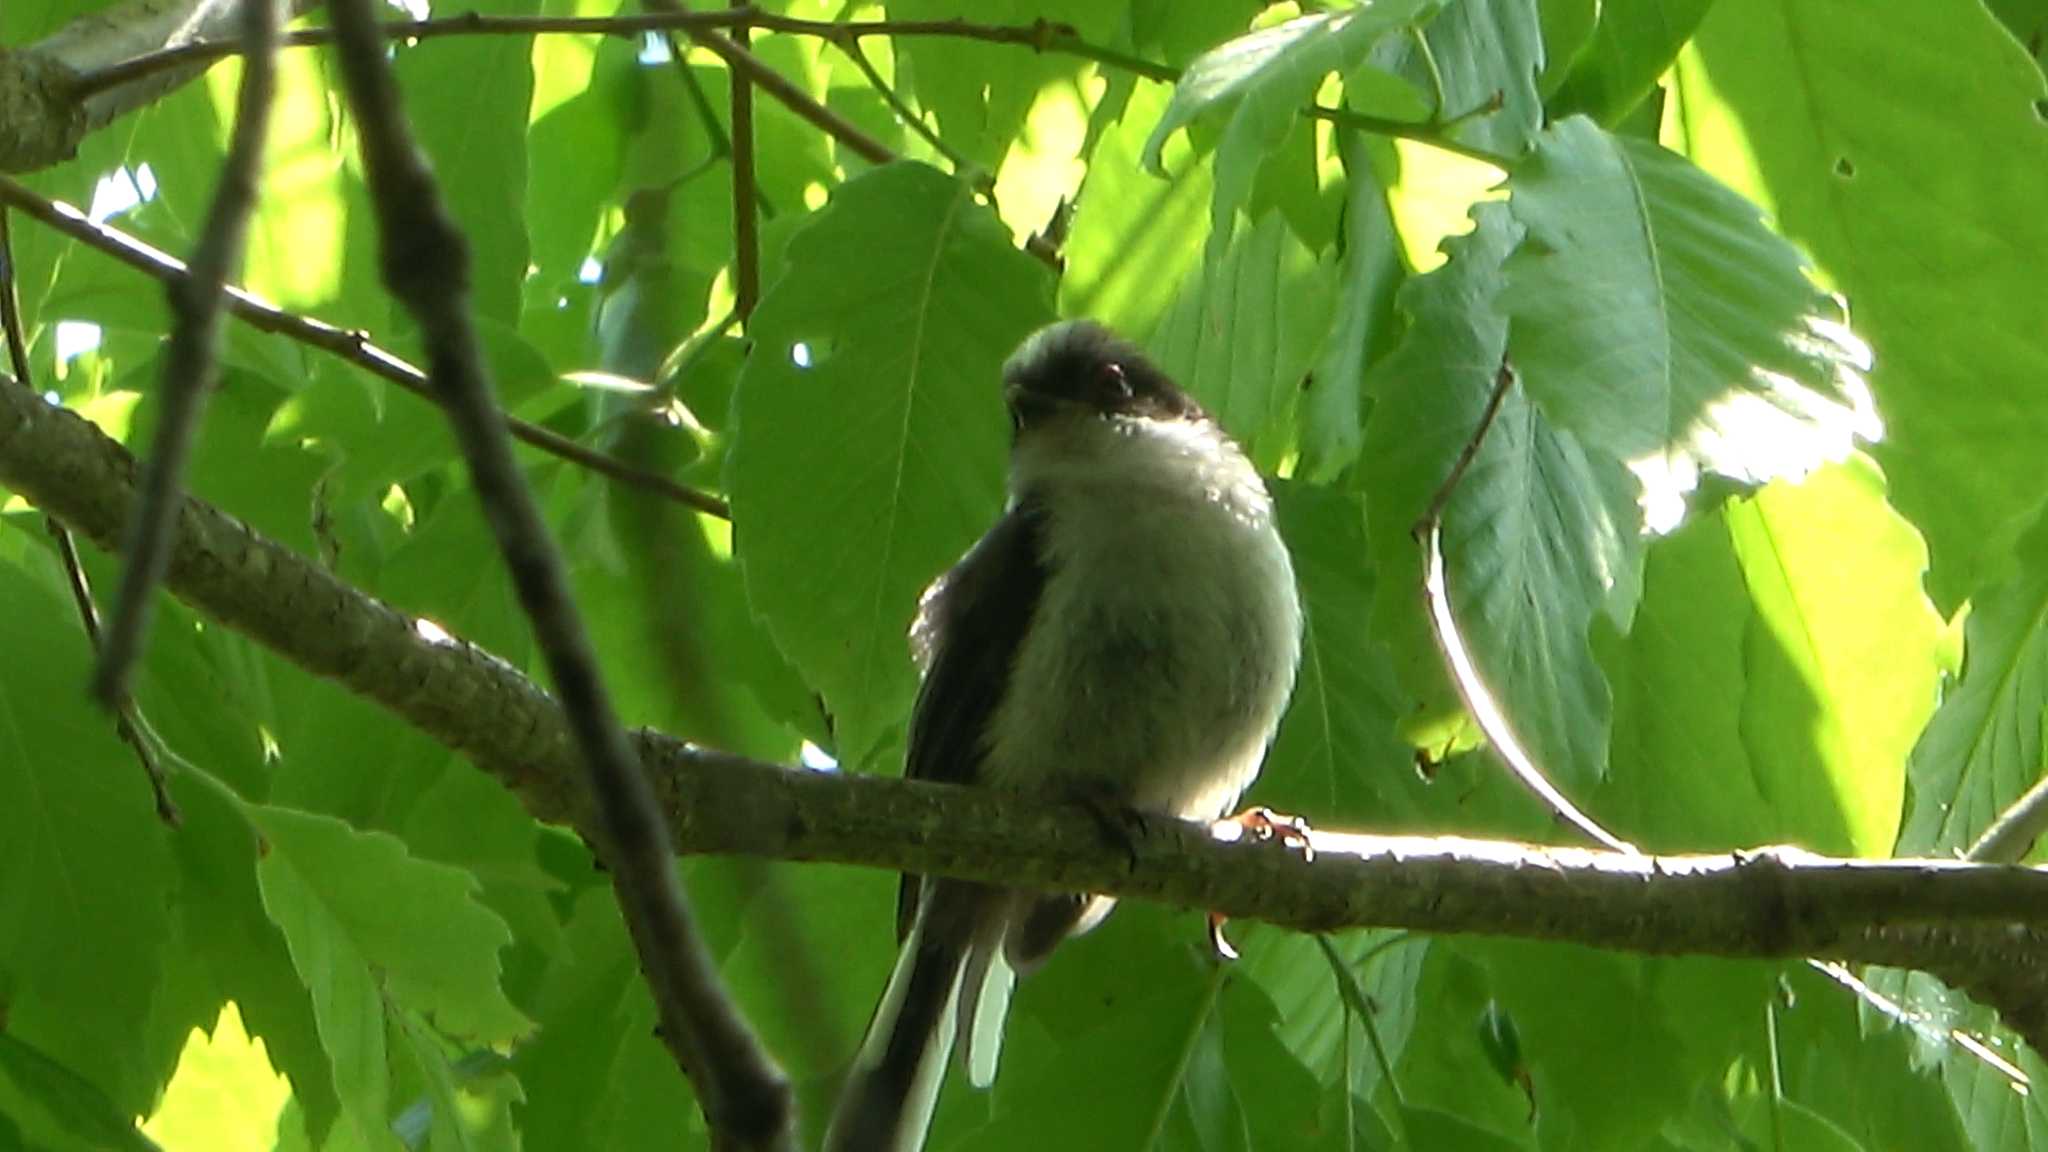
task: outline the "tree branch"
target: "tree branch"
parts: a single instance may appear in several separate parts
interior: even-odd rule
[[[422,398],[439,404],[422,370],[372,342],[364,332],[347,330],[280,309],[233,285],[226,286],[224,305],[228,312],[261,331],[281,335],[334,356]],[[0,202],[137,270],[172,285],[191,275],[185,263],[116,228],[95,222],[73,205],[47,199],[13,179],[0,174]],[[726,501],[589,448],[552,430],[506,415],[511,434],[523,443],[622,483],[665,497],[721,519],[731,519]]]
[[[21,316],[8,209],[0,206],[0,327],[12,372],[23,382],[32,382],[29,352]],[[135,701],[124,698],[118,705],[115,718],[117,735],[131,748],[149,783],[157,815],[168,826],[179,827],[183,817],[170,793],[166,776],[155,749],[144,736]],[[70,531],[57,519],[46,514],[43,521],[56,549],[89,647],[97,654],[101,643],[100,618],[92,591]]]
[[[775,33],[812,36],[851,46],[866,37],[942,37],[1008,45],[1075,57],[1166,84],[1178,81],[1181,69],[1084,40],[1072,26],[1040,19],[1027,24],[1001,25],[954,19],[919,20],[821,21],[785,16],[743,5],[721,11],[691,12],[674,10],[608,17],[489,16],[475,13],[417,21],[392,21],[382,25],[391,40],[424,40],[449,36],[567,34],[634,36],[650,31],[679,31],[715,52],[801,116],[876,164],[886,162],[883,146],[773,73],[717,30],[744,27]],[[1342,108],[1310,105],[1302,113],[1370,133],[1407,139],[1502,167],[1511,166],[1512,158],[1456,141],[1449,130],[1466,120],[1499,108],[1499,97],[1454,116],[1439,108],[1429,121],[1413,122],[1377,117]],[[148,78],[169,69],[183,69],[235,54],[232,42],[188,43],[125,60],[76,77],[58,76],[59,90],[97,94]],[[313,26],[286,34],[285,46],[318,45],[332,40],[332,29]],[[0,95],[5,93],[6,76],[0,73]],[[0,171],[11,167],[0,154]]]
[[[2048,777],[2033,785],[1996,818],[1966,853],[1966,859],[1984,863],[2013,863],[2023,858],[2043,832],[2048,830]]]
[[[369,0],[334,0],[333,8],[343,85],[357,119],[366,179],[379,222],[382,272],[390,291],[418,321],[429,352],[430,376],[469,462],[475,487],[563,704],[565,720],[587,770],[602,855],[659,1016],[661,1036],[696,1091],[716,1147],[769,1150],[794,1149],[794,1104],[789,1084],[729,997],[694,921],[674,867],[669,830],[604,685],[562,566],[533,496],[525,487],[486,372],[469,311],[467,241],[441,201],[439,188],[410,133]]]
[[[1993,1006],[2041,1052],[2048,1048],[2048,871],[1944,861],[1851,862],[1791,853],[1663,857],[1465,840],[1314,834],[1314,861],[1281,845],[1223,840],[1200,826],[1158,820],[1112,844],[1086,810],[988,790],[791,768],[744,760],[643,730],[633,736],[680,851],[835,862],[1057,891],[1104,891],[1316,932],[1367,926],[1526,937],[1646,953],[1788,958],[1809,955],[1922,969],[1945,978]],[[595,833],[565,715],[545,692],[502,661],[374,599],[203,502],[186,499],[166,586],[203,613],[379,705],[501,780],[537,818]],[[133,496],[133,459],[88,422],[0,378],[0,482],[104,548],[113,545]]]
[[[93,677],[92,692],[104,704],[118,710],[128,697],[128,678],[145,636],[153,595],[167,562],[172,518],[181,496],[185,465],[198,432],[205,396],[219,378],[220,315],[227,279],[242,261],[248,221],[254,208],[274,85],[274,43],[279,19],[275,0],[246,0],[242,6],[244,62],[231,140],[187,276],[164,282],[173,324],[166,344],[159,390],[161,408],[139,502],[123,544],[124,568]]]

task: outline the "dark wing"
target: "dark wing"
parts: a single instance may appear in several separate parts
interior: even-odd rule
[[[978,775],[985,731],[1004,694],[1009,674],[1040,598],[1046,576],[1041,543],[1043,511],[1028,499],[1015,505],[925,596],[913,640],[926,652],[926,668],[911,719],[905,772],[906,778],[972,785]],[[906,874],[899,892],[898,938],[906,934],[915,914],[918,877]]]

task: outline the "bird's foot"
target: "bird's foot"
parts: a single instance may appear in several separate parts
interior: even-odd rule
[[[1264,806],[1252,806],[1234,816],[1226,818],[1224,822],[1238,824],[1244,831],[1248,839],[1261,840],[1278,840],[1285,844],[1299,849],[1305,862],[1314,860],[1312,831],[1305,819],[1296,815],[1278,813]]]
[[[1313,860],[1314,852],[1310,829],[1306,821],[1298,816],[1277,813],[1265,806],[1253,806],[1221,822],[1239,825],[1248,839],[1263,840],[1277,839],[1290,846],[1299,848],[1305,861]],[[1240,954],[1225,936],[1224,929],[1228,916],[1211,910],[1208,914],[1208,929],[1210,945],[1218,958],[1226,962],[1237,960]]]

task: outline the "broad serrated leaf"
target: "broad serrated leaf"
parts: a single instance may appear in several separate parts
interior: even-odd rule
[[[1380,38],[1401,27],[1418,23],[1434,10],[1437,0],[1379,0],[1338,11],[1312,14],[1243,35],[1202,55],[1190,64],[1176,85],[1174,96],[1144,145],[1141,158],[1146,169],[1163,175],[1163,147],[1172,134],[1211,110],[1232,110],[1217,152],[1212,237],[1228,236],[1233,215],[1248,196],[1260,161],[1285,139],[1297,116],[1328,75],[1347,73],[1359,63]]]
[[[1947,693],[1913,749],[1908,769],[1912,799],[1896,852],[1902,856],[1944,856],[1967,849],[1998,814],[2043,773],[2043,710],[2048,707],[2048,519],[2043,519],[2021,541],[2016,572],[1974,597],[1966,625],[1963,676]]]
[[[475,878],[461,869],[412,856],[399,840],[381,833],[365,833],[327,816],[268,805],[249,805],[246,811],[264,836],[268,850],[257,867],[266,905],[282,923],[303,976],[346,955],[374,968],[383,991],[399,1003],[428,1015],[443,1032],[470,1040],[506,1041],[524,1034],[531,1025],[500,991],[498,950],[511,940],[503,922],[475,901]]]
[[[1797,251],[1762,225],[1755,207],[1678,156],[1649,143],[1611,135],[1577,116],[1549,129],[1509,183],[1511,210],[1528,234],[1508,265],[1500,306],[1513,320],[1507,349],[1528,390],[1555,424],[1604,454],[1652,465],[1683,483],[1706,469],[1747,483],[1800,474],[1848,452],[1853,437],[1874,438],[1880,430],[1862,388],[1853,338],[1828,316],[1831,304],[1807,278]]]
[[[1291,450],[1296,400],[1328,327],[1333,291],[1331,270],[1295,239],[1278,213],[1269,211],[1251,230],[1240,232],[1220,256],[1212,254],[1199,277],[1189,280],[1149,343],[1161,367],[1197,398],[1248,451],[1261,469],[1271,473]]]
[[[1442,542],[1449,601],[1475,665],[1541,769],[1568,789],[1587,786],[1606,772],[1610,691],[1591,651],[1588,628],[1597,611],[1626,622],[1639,580],[1640,552],[1633,487],[1619,463],[1589,450],[1524,397],[1519,385],[1507,392],[1492,426],[1444,509]],[[1378,402],[1366,432],[1368,507],[1381,579],[1374,619],[1397,624],[1386,632],[1412,688],[1426,699],[1442,690],[1442,672],[1419,617],[1420,559],[1407,534],[1479,425],[1501,363],[1508,322],[1491,305],[1516,229],[1500,206],[1481,205],[1476,234],[1449,245],[1450,264],[1404,289],[1400,299],[1413,324],[1406,340],[1372,375]]]
[[[116,738],[111,718],[92,706],[85,692],[91,647],[73,606],[22,566],[0,562],[0,650],[14,655],[0,662],[0,1013],[8,1035],[73,1071],[129,1115],[143,1112],[171,1068],[154,1060],[145,1036],[173,934],[169,907],[176,891],[166,828],[154,814],[148,782],[131,751]],[[32,518],[17,516],[0,523],[0,534],[43,532]]]
[[[512,939],[503,921],[475,900],[475,879],[458,869],[412,857],[398,840],[382,833],[362,833],[333,818],[275,806],[250,804],[243,809],[265,838],[266,850],[256,869],[264,906],[285,937],[295,965],[312,994],[315,1020],[330,1057],[343,1115],[355,1137],[374,1149],[398,1147],[389,1127],[393,1101],[387,1037],[396,1012],[411,1010],[427,1013],[443,1031],[477,1040],[503,1042],[525,1033],[531,1025],[505,997],[499,982],[499,950]]]
[[[2048,323],[2040,293],[2041,269],[2048,264],[2048,215],[2038,211],[2048,155],[2040,110],[2048,90],[2040,69],[1982,5],[1963,0],[1910,4],[1875,22],[1855,0],[1722,0],[1702,24],[1696,42],[1706,81],[1685,86],[1686,116],[1701,128],[1698,161],[1733,182],[1755,174],[1782,230],[1801,243],[1853,305],[1857,329],[1876,350],[1870,381],[1888,425],[1887,440],[1873,451],[1893,485],[1894,500],[1929,540],[1934,600],[1947,613],[1996,573],[2042,499],[2040,444],[2048,441]]]
[[[740,377],[729,471],[739,554],[750,598],[784,651],[826,698],[843,762],[864,764],[908,710],[913,680],[906,635],[919,591],[984,529],[999,508],[1005,425],[998,386],[1001,364],[1021,339],[1049,315],[1047,270],[1013,247],[1001,226],[963,184],[922,165],[898,162],[847,183],[791,243],[786,273],[766,294],[750,325],[756,347]]]

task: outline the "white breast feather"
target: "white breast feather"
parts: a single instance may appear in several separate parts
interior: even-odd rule
[[[1014,463],[1017,489],[1045,503],[1048,581],[993,730],[985,778],[1001,787],[1104,795],[1139,809],[1209,820],[1225,812],[1256,774],[1293,686],[1302,624],[1292,569],[1273,522],[1271,499],[1254,471],[1226,436],[1205,421],[1093,420],[1080,434],[1027,440]]]

